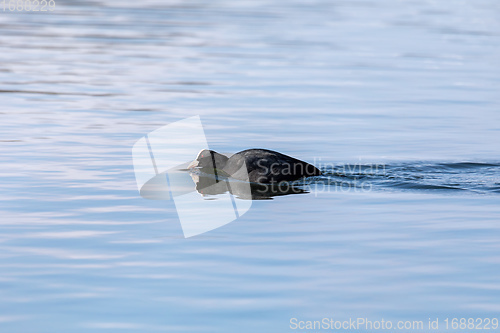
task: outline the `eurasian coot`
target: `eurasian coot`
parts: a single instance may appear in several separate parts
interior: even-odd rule
[[[321,175],[321,171],[311,164],[272,150],[262,149],[250,149],[239,152],[229,157],[218,153],[212,150],[205,149],[200,152],[197,157],[187,168],[197,167],[206,170],[213,170],[216,176],[219,175],[229,176],[235,179],[243,180],[263,184],[278,183],[284,181],[293,181],[305,177]],[[246,168],[242,167],[246,164]]]

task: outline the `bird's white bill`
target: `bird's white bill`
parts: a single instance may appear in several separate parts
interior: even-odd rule
[[[191,162],[187,167],[189,169],[191,169],[197,167],[199,165],[199,161],[197,160],[195,160]]]

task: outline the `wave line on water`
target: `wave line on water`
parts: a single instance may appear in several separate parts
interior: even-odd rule
[[[400,163],[388,164],[382,167],[373,168],[370,164],[358,165],[335,165],[322,168],[323,176],[311,179],[308,184],[319,183],[330,185],[336,185],[340,182],[344,186],[352,186],[359,187],[361,183],[373,185],[375,189],[389,188],[402,190],[425,191],[466,191],[485,194],[500,194],[500,163],[472,162],[460,162],[456,163],[446,162],[437,163],[411,162]]]

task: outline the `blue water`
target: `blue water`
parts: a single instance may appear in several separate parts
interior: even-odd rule
[[[495,0],[467,1],[207,1],[121,1],[57,2],[54,13],[0,12],[0,332],[292,332],[289,319],[307,320],[365,318],[376,320],[414,320],[497,317],[500,310],[500,195],[499,5]],[[197,114],[201,117],[210,148],[229,153],[256,146],[272,149],[324,166],[325,176],[312,180],[319,185],[307,194],[281,196],[253,202],[251,210],[234,222],[203,235],[185,239],[172,201],[145,200],[137,191],[131,155],[133,143],[159,127]],[[345,172],[344,165],[384,165],[383,173]],[[362,178],[372,186],[368,192],[349,185]]]

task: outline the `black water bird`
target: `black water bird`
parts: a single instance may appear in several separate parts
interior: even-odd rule
[[[262,184],[279,183],[285,181],[294,181],[302,178],[322,175],[321,171],[311,164],[275,151],[264,149],[250,149],[239,152],[229,157],[211,150],[205,149],[200,152],[196,158],[188,167],[190,169],[197,167],[204,171],[208,170],[213,172],[217,177],[222,176]]]

